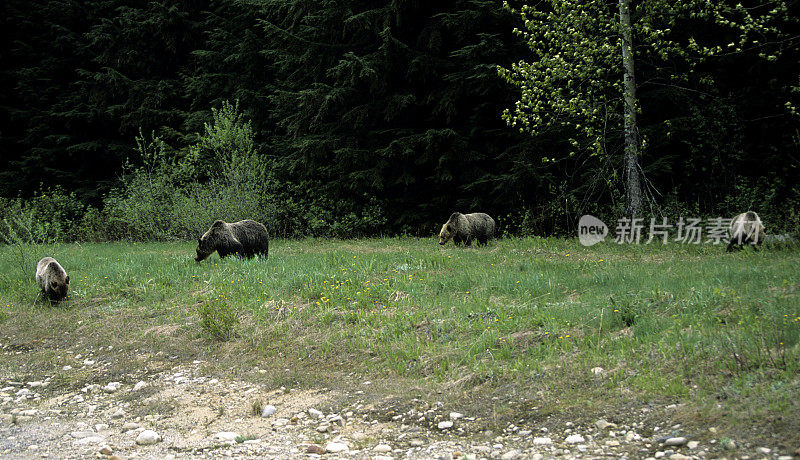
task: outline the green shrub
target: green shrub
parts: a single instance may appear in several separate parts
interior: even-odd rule
[[[386,227],[385,202],[366,194],[339,199],[325,195],[321,184],[308,180],[299,182],[282,179],[280,167],[272,158],[256,149],[255,135],[250,122],[245,120],[236,103],[223,102],[219,109],[212,109],[212,118],[194,144],[183,150],[175,150],[155,134],[146,135],[140,132],[136,139],[136,156],[125,163],[120,181],[104,198],[102,208],[88,207],[80,203],[74,193],[68,194],[58,187],[26,199],[0,199],[0,243],[48,243],[72,240],[106,241],[117,240],[149,241],[156,240],[192,240],[202,235],[217,218],[229,222],[251,219],[264,223],[273,235],[284,237],[307,236],[348,238],[372,235]]]
[[[251,407],[251,415],[256,417],[260,417],[262,415],[264,404],[263,406],[263,402],[261,399],[257,399],[252,402]]]
[[[255,219],[270,227],[274,226],[274,206],[270,189],[279,187],[269,180],[266,159],[256,152],[252,127],[240,114],[236,105],[225,102],[219,110],[212,110],[213,120],[205,125],[205,132],[198,135],[198,141],[183,152],[175,152],[157,136],[152,135],[148,138],[141,134],[137,138],[138,166],[127,165],[126,172],[118,186],[105,198],[103,214],[108,229],[104,233],[127,239],[150,240],[194,239],[200,235],[217,219],[233,222],[244,219]]]
[[[213,339],[219,341],[226,341],[231,339],[234,334],[234,329],[238,321],[236,314],[231,306],[221,299],[214,299],[214,300],[203,302],[198,306],[198,313],[200,317],[200,323],[201,329]]]
[[[80,226],[86,207],[79,201],[74,193],[67,193],[58,186],[51,189],[42,189],[32,197],[27,199],[17,198],[12,199],[0,198],[0,244],[47,244],[75,240],[78,235]]]

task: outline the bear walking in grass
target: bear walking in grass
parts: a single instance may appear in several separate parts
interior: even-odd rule
[[[35,276],[36,280],[45,296],[53,302],[57,302],[66,298],[68,292],[70,279],[63,267],[52,257],[44,257],[38,262]]]
[[[487,244],[488,240],[494,238],[495,230],[495,221],[488,215],[484,213],[480,213],[462,214],[455,211],[442,227],[439,234],[440,239],[439,244],[444,246],[451,238],[457,246],[463,243],[466,246],[470,246],[473,239],[477,239],[477,245],[483,245]]]
[[[757,214],[751,210],[747,212],[740,214],[733,218],[730,225],[730,241],[727,247],[727,252],[731,252],[735,246],[741,247],[745,244],[755,244],[754,249],[760,246],[763,242],[765,238],[765,229],[761,220]]]
[[[218,220],[213,223],[211,227],[198,241],[196,261],[199,262],[209,257],[216,250],[221,258],[231,255],[248,258],[258,255],[267,258],[269,242],[267,228],[262,224],[252,220],[245,220],[233,223],[228,223]]]

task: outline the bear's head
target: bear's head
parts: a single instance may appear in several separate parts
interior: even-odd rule
[[[441,229],[439,235],[439,244],[444,245],[453,237],[456,232],[456,230],[452,224],[449,222],[444,224]]]
[[[66,298],[69,288],[69,284],[70,280],[69,276],[64,274],[63,271],[54,271],[52,276],[49,277],[49,285],[46,293],[52,301],[59,301]]]
[[[225,222],[219,220],[214,222],[210,229],[201,237],[198,240],[198,245],[196,249],[197,255],[195,259],[198,263],[209,257],[216,249],[218,242],[220,232],[224,231],[225,226]]]

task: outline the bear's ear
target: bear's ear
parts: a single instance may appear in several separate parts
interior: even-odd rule
[[[448,232],[452,233],[452,227],[449,225],[448,224],[446,228]]]
[[[201,238],[198,238],[197,243],[198,241],[198,245],[201,244]]]
[[[65,280],[68,285],[70,281],[70,278],[68,274],[66,277],[66,280]]]

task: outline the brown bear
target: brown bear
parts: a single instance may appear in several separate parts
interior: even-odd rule
[[[765,238],[765,229],[761,220],[757,214],[751,210],[747,212],[740,214],[733,218],[730,225],[730,241],[727,247],[727,252],[731,252],[736,245],[740,248],[745,244],[753,244],[755,249],[761,245]]]
[[[228,223],[218,220],[213,223],[211,227],[198,241],[196,261],[199,262],[209,257],[216,250],[221,258],[230,255],[251,258],[257,255],[267,258],[268,254],[269,239],[266,227],[261,223],[251,220],[245,220],[233,223]]]
[[[66,298],[69,287],[70,278],[60,264],[53,257],[45,257],[38,261],[35,278],[43,293],[52,301],[57,302]]]
[[[477,239],[479,245],[483,245],[487,244],[488,240],[493,238],[495,233],[495,221],[488,215],[484,213],[480,213],[462,214],[458,212],[454,212],[442,227],[439,234],[440,239],[439,244],[444,245],[452,238],[456,246],[463,244],[469,247],[473,239]]]

